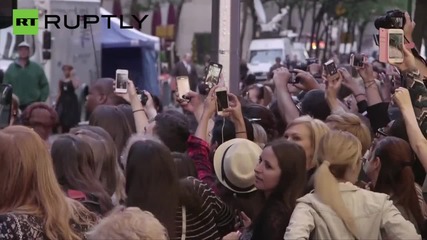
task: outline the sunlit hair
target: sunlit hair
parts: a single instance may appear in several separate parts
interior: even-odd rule
[[[310,133],[311,144],[314,150],[313,153],[313,157],[308,165],[309,166],[313,165],[313,162],[317,164],[319,144],[321,138],[330,130],[328,126],[323,122],[321,120],[315,119],[307,115],[306,116],[302,116],[293,120],[288,126],[287,129],[288,129],[294,126],[302,124],[308,128]]]
[[[415,178],[411,167],[413,162],[413,157],[411,148],[408,142],[399,138],[388,136],[376,142],[372,155],[371,160],[378,157],[380,159],[381,165],[376,182],[374,187],[374,191],[388,194],[396,205],[400,205],[403,209],[411,214],[415,218],[417,230],[424,230],[424,218],[420,206],[415,186]]]
[[[92,230],[86,234],[88,239],[88,240],[111,239],[133,239],[156,240],[169,240],[168,235],[166,230],[162,224],[153,215],[153,214],[147,211],[143,211],[137,207],[130,207],[126,208],[121,206],[115,209],[109,216],[105,218],[96,226]]]
[[[254,123],[252,125],[254,133],[254,142],[260,146],[262,149],[268,141],[267,133],[266,132],[262,126],[258,124]]]
[[[369,148],[372,142],[372,138],[370,129],[368,128],[358,116],[352,113],[346,113],[336,114],[331,115],[327,118],[325,122],[331,129],[344,131],[348,132],[352,134],[358,138],[362,145],[362,154],[364,154]]]
[[[324,135],[319,144],[318,160],[321,163],[316,172],[314,185],[315,193],[323,203],[331,207],[342,220],[350,232],[357,237],[359,233],[352,215],[346,207],[338,187],[338,179],[352,182],[352,183],[356,182],[361,165],[361,153],[362,146],[360,142],[355,136],[348,132],[347,132],[333,130]]]
[[[124,187],[125,181],[124,173],[117,162],[118,153],[112,138],[103,128],[94,126],[81,126],[70,130],[70,133],[76,135],[88,143],[91,147],[94,154],[95,168],[95,173],[110,196],[115,195],[116,201],[113,203],[118,204],[119,201],[124,200],[126,195]]]
[[[47,239],[81,239],[78,234],[74,231],[70,225],[70,221],[80,224],[85,224],[92,225],[92,214],[79,203],[67,198],[62,191],[60,186],[57,182],[53,167],[52,160],[44,142],[37,133],[30,129],[22,126],[11,126],[0,131],[0,167],[0,214],[5,214],[11,212],[41,216],[44,220],[44,228]]]

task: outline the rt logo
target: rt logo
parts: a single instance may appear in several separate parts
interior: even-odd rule
[[[36,9],[14,9],[13,12],[13,34],[18,35],[37,35],[38,33],[39,28],[38,17],[38,10]]]

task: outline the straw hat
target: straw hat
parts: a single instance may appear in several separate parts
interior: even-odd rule
[[[254,183],[255,183],[255,175],[254,170],[258,163],[262,150],[256,143],[242,138],[235,138],[220,145],[215,152],[213,164],[217,178],[221,183],[223,185],[232,191],[238,193],[248,193],[256,190]]]

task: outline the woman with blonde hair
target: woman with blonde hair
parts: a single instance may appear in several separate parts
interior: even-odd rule
[[[267,144],[268,140],[267,134],[263,127],[260,125],[256,123],[252,123],[253,130],[254,134],[254,142],[260,146],[262,148]]]
[[[365,154],[371,145],[372,141],[372,135],[370,130],[368,126],[364,123],[360,117],[352,113],[344,112],[346,113],[335,114],[331,115],[327,118],[325,122],[331,129],[344,131],[348,132],[352,134],[358,138],[362,145],[362,154]]]
[[[306,155],[306,161],[307,181],[306,193],[311,191],[313,188],[313,175],[317,167],[318,152],[320,139],[330,130],[328,126],[323,122],[321,120],[315,119],[307,115],[294,119],[288,126],[283,136],[288,140],[296,143],[301,146],[304,150]]]
[[[310,193],[299,199],[285,234],[284,239],[336,239],[381,239],[385,236],[389,239],[421,239],[412,223],[405,220],[393,203],[388,195],[380,193],[376,193],[354,186],[361,168],[362,146],[359,140],[353,135],[347,132],[338,131],[334,130],[326,134],[322,139],[319,146],[319,160],[321,164],[318,168],[315,175],[315,188],[314,193]]]
[[[169,240],[168,235],[164,226],[153,215],[153,214],[147,211],[143,211],[137,207],[129,207],[119,206],[114,210],[96,226],[87,235],[88,240],[111,239],[133,239],[156,240]]]
[[[56,179],[52,161],[44,142],[36,132],[23,126],[11,126],[0,131],[0,181],[0,239],[57,239],[78,240],[83,239],[84,234],[94,223],[97,218],[79,203],[66,197]]]

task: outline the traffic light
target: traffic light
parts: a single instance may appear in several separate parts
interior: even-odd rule
[[[0,29],[8,28],[8,27],[12,26],[13,20],[13,9],[16,9],[17,7],[17,0],[0,0]]]

